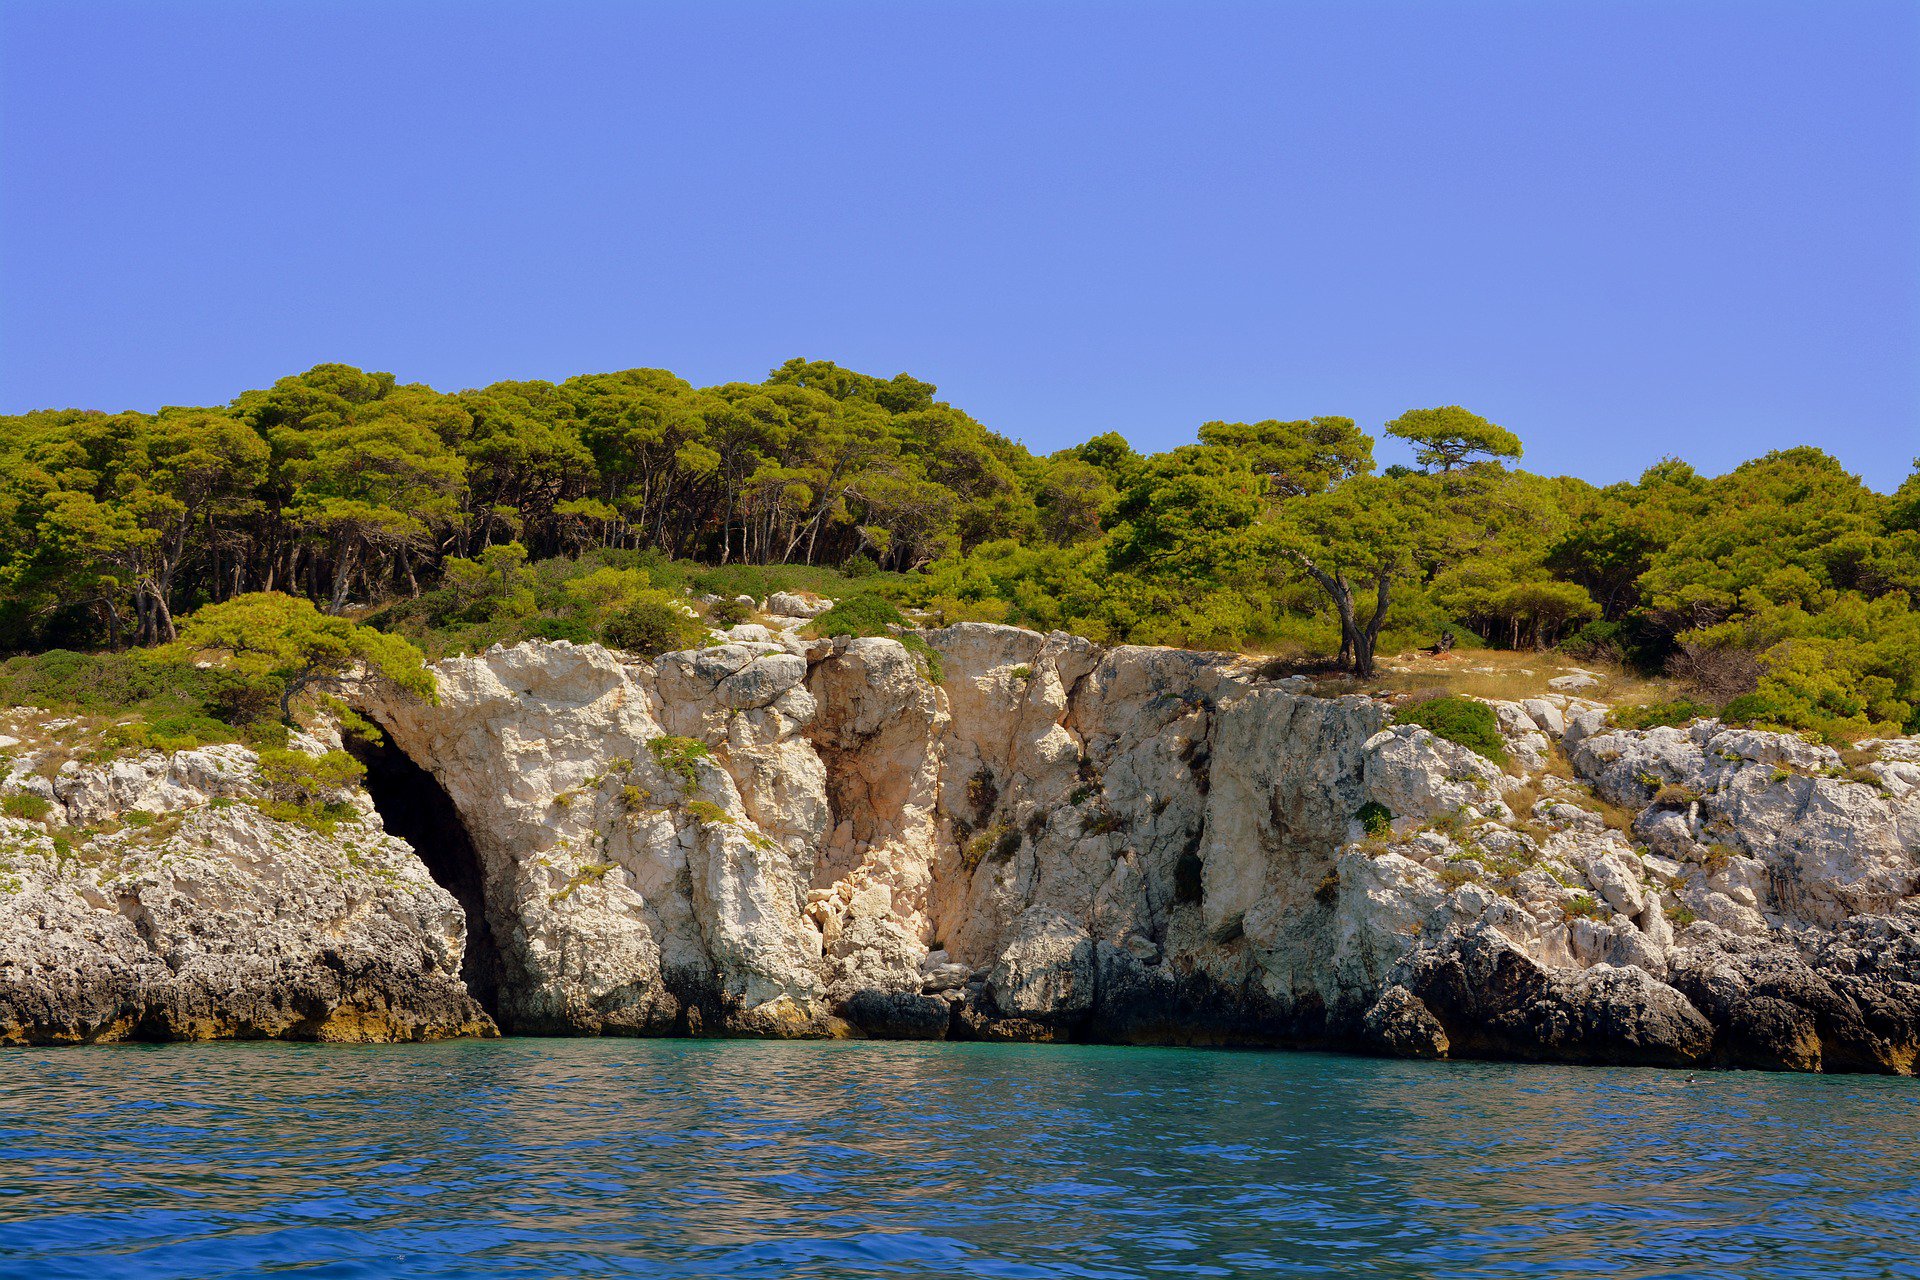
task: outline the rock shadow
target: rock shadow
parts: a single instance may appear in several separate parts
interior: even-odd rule
[[[466,920],[466,944],[461,976],[470,993],[499,1024],[503,962],[487,918],[483,869],[466,827],[450,797],[432,774],[396,746],[388,734],[378,746],[350,739],[349,749],[366,767],[365,787],[387,832],[409,843],[434,880],[458,900]]]

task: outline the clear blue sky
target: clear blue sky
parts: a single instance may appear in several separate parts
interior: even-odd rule
[[[987,424],[1044,451],[1114,428],[1148,449],[1185,442],[1205,419],[1349,414],[1371,429],[1406,407],[1462,402],[1521,434],[1530,467],[1612,481],[1672,452],[1716,472],[1773,447],[1818,442],[1884,490],[1920,451],[1920,3],[1377,3],[1221,5],[41,3],[7,0],[0,17],[0,410],[214,402],[325,360],[341,360],[445,388],[647,365],[706,383],[758,376],[791,354],[923,377]]]

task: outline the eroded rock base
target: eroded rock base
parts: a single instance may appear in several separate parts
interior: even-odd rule
[[[0,788],[46,799],[49,820],[0,819],[8,843],[0,899],[0,1041],[220,1035],[399,1040],[507,1029],[519,1034],[831,1036],[1348,1047],[1400,1055],[1910,1073],[1920,1049],[1920,739],[1867,743],[1847,759],[1792,737],[1717,724],[1623,732],[1577,696],[1495,703],[1510,767],[1392,719],[1392,706],[1367,696],[1320,697],[1232,655],[1120,646],[975,623],[924,633],[939,667],[892,639],[803,640],[791,625],[738,627],[721,644],[643,662],[595,646],[534,642],[441,663],[433,707],[368,689],[356,700],[392,737],[348,819],[322,832],[275,819],[260,800],[251,753],[233,746],[88,765],[16,759]],[[83,858],[51,839],[61,828],[95,831]]]

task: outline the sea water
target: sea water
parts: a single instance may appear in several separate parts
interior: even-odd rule
[[[434,1276],[995,1277],[1295,1276],[1920,1277],[1920,1082],[1897,1079],[1389,1061],[1285,1052],[959,1044],[520,1039],[386,1047],[231,1044],[0,1051],[0,1273],[10,1277]]]

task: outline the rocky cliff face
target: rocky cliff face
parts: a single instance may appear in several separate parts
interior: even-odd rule
[[[387,1041],[495,1033],[493,1024],[459,980],[465,925],[459,906],[431,877],[407,845],[386,835],[363,793],[352,796],[357,807],[328,833],[269,817],[256,804],[255,754],[236,745],[103,761],[61,760],[83,729],[52,719],[35,726],[46,739],[0,764],[0,793],[39,801],[12,810],[45,810],[44,819],[0,818],[0,1044],[267,1037],[355,1041]]]
[[[377,707],[401,747],[433,769],[466,819],[485,870],[487,918],[504,960],[502,1021],[517,1030],[813,1034],[1373,1045],[1389,1052],[1911,1070],[1920,1030],[1920,742],[1887,742],[1850,774],[1829,749],[1718,725],[1619,733],[1567,701],[1498,706],[1518,773],[1414,727],[1393,727],[1377,702],[1294,693],[1231,656],[1094,645],[1005,627],[968,624],[926,634],[943,668],[937,685],[913,654],[889,639],[810,643],[773,634],[639,664],[598,649],[534,644],[443,665],[443,704]],[[1391,826],[1368,836],[1359,818],[1372,805]]]
[[[1574,699],[1497,704],[1514,771],[1391,717],[1374,699],[1313,697],[1229,655],[1094,645],[1077,638],[970,623],[927,634],[940,674],[893,639],[804,641],[787,632],[737,627],[728,643],[639,663],[596,647],[534,643],[441,663],[439,706],[365,696],[398,750],[432,771],[470,839],[472,934],[491,947],[499,1024],[520,1033],[851,1035],[1366,1046],[1390,1053],[1913,1072],[1920,1031],[1920,740],[1873,743],[1852,763],[1795,739],[1716,725],[1626,733]],[[459,909],[393,843],[361,839],[391,872],[360,905],[294,911],[309,931],[262,936],[283,969],[315,945],[394,960],[402,935],[418,948],[381,1009],[408,1008],[404,1034],[451,1034],[478,1021],[432,995],[461,970]],[[20,905],[72,897],[62,868],[0,904],[9,954],[34,954],[27,977],[0,970],[0,992],[39,991],[64,964],[158,952],[149,942],[32,942]],[[47,1013],[14,998],[14,1038],[88,1038]],[[246,1023],[167,1024],[167,1033],[303,1034],[311,1023]],[[128,989],[177,990],[181,971],[125,959]],[[273,871],[308,895],[320,877],[301,860]],[[326,842],[306,841],[297,859],[325,860]],[[87,905],[96,925],[127,910]],[[249,882],[226,901],[270,892]]]

